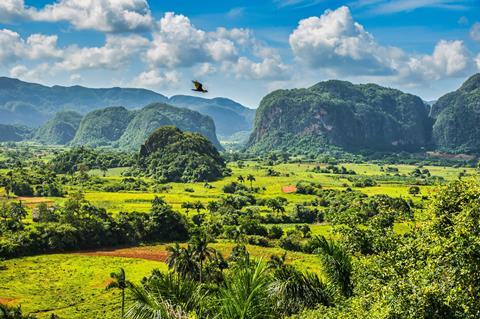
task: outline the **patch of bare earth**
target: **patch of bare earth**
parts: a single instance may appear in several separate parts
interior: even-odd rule
[[[16,299],[14,298],[1,298],[0,296],[0,304],[7,305],[11,305],[15,303]]]
[[[135,247],[136,248],[131,248],[115,249],[107,250],[89,251],[76,253],[74,254],[89,256],[103,256],[112,257],[133,258],[149,260],[163,262],[165,262],[168,256],[168,252],[151,248]]]
[[[282,188],[282,192],[285,193],[295,193],[297,190],[296,186],[292,185],[286,185],[288,186],[283,186]]]

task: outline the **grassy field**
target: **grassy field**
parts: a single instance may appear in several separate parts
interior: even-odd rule
[[[125,269],[128,279],[137,283],[154,269],[167,270],[164,262],[147,260],[136,258],[126,258],[114,257],[115,254],[128,253],[133,254],[141,248],[141,255],[148,251],[164,253],[167,245],[157,245],[138,248],[125,249],[115,252],[110,256],[88,256],[76,254],[56,254],[14,259],[3,262],[7,270],[0,270],[0,302],[22,305],[22,309],[27,313],[32,313],[41,318],[49,318],[53,312],[62,318],[77,319],[107,319],[120,318],[120,291],[104,291],[110,279],[109,274],[121,267]],[[318,256],[294,252],[288,252],[286,261],[301,269],[313,271],[320,273]],[[277,248],[265,248],[254,246],[247,246],[249,253],[254,257],[268,260],[272,254],[283,254],[284,250]],[[231,252],[233,243],[217,243],[210,246],[222,252],[227,258]]]

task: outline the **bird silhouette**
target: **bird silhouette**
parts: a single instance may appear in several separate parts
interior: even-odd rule
[[[191,82],[194,84],[195,88],[191,90],[197,92],[206,93],[209,91],[203,88],[203,84],[195,80]]]

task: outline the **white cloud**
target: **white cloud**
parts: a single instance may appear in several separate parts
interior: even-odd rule
[[[475,59],[476,65],[479,72],[480,70],[480,54],[478,54]]]
[[[363,26],[353,20],[350,11],[347,7],[342,7],[333,11],[327,10],[321,17],[311,17],[300,21],[299,25],[290,36],[290,44],[293,52],[297,59],[311,68],[324,70],[328,73],[344,76],[367,76],[388,77],[393,81],[408,84],[417,84],[431,80],[438,80],[444,77],[465,75],[472,66],[473,59],[462,41],[439,41],[431,55],[415,55],[409,54],[399,48],[382,46],[365,30]]]
[[[180,81],[180,76],[178,72],[174,71],[167,71],[163,73],[159,73],[161,72],[157,69],[143,72],[133,79],[132,84],[133,86],[138,87],[154,89],[159,89],[172,88],[177,87]]]
[[[230,33],[222,28],[221,32],[214,32],[208,33],[193,26],[188,18],[182,15],[176,15],[170,12],[165,14],[158,24],[158,29],[154,34],[154,38],[151,46],[146,55],[148,62],[154,66],[177,67],[190,67],[198,63],[217,62],[235,59],[238,53],[235,45],[234,40],[230,39]]]
[[[10,77],[18,78],[25,81],[38,82],[45,78],[45,76],[53,74],[51,67],[48,63],[43,63],[32,68],[22,65],[17,65],[10,69],[9,73]]]
[[[106,32],[118,32],[144,30],[151,27],[153,21],[147,0],[59,0],[40,9],[30,7],[26,7],[23,0],[3,0],[0,4],[0,22],[10,22],[16,19],[23,19],[27,20],[52,22],[67,21],[73,25],[76,29],[91,29]]]
[[[476,22],[472,27],[470,30],[470,36],[473,40],[478,41],[480,42],[480,22]]]
[[[8,64],[9,63],[24,59],[29,60],[36,60],[52,58],[60,58],[62,55],[62,51],[57,46],[57,36],[50,36],[39,34],[33,34],[28,37],[26,41],[17,33],[8,29],[0,30],[0,63]]]
[[[280,61],[278,57],[273,56],[265,58],[259,62],[255,62],[245,57],[241,57],[235,62],[225,63],[222,69],[237,78],[260,80],[279,80],[286,79],[288,75],[287,71],[288,67]]]
[[[11,22],[16,20],[21,19],[26,15],[26,11],[25,7],[24,2],[23,0],[3,0],[1,1],[0,2],[0,22]]]
[[[72,71],[90,69],[117,69],[124,66],[130,62],[134,55],[143,50],[149,43],[147,39],[137,35],[124,36],[114,35],[107,36],[105,45],[101,47],[87,47],[81,48],[73,46],[65,50],[64,60],[56,64],[56,69]]]

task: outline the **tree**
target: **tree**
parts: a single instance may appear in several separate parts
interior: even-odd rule
[[[237,177],[237,181],[238,181],[243,184],[245,181],[245,180],[244,176],[240,175]]]
[[[420,193],[420,188],[417,186],[411,186],[409,189],[409,194],[416,196],[417,195]]]
[[[268,289],[270,280],[267,266],[261,262],[257,262],[250,266],[242,266],[234,270],[231,275],[220,290],[220,298],[221,302],[219,312],[219,318],[226,319],[258,319],[275,318],[275,313],[272,309],[271,297]]]
[[[178,243],[173,246],[167,247],[167,250],[170,254],[167,259],[166,262],[169,268],[172,269],[181,276],[185,278],[189,277],[192,279],[196,278],[197,274],[199,273],[198,266],[196,262],[196,258],[193,250],[190,245],[185,248],[180,247]]]
[[[23,316],[22,311],[20,306],[11,306],[4,304],[0,303],[0,318],[3,319],[35,319],[35,317],[31,315],[24,315]]]
[[[193,254],[199,263],[199,280],[201,284],[202,282],[203,263],[207,258],[210,259],[215,255],[215,249],[208,247],[209,241],[206,235],[203,234],[198,236],[193,237],[192,242],[193,250]]]
[[[342,294],[347,297],[351,296],[353,292],[353,286],[351,281],[352,271],[352,261],[350,255],[342,248],[331,241],[326,240],[326,238],[322,236],[316,236],[313,240],[314,244],[317,248],[316,252],[318,253],[322,263],[323,268],[322,268],[327,277],[333,284],[337,285]]]
[[[272,199],[268,199],[266,203],[267,207],[269,207],[275,213],[283,213],[285,212],[284,203],[286,203],[278,198],[270,198]]]
[[[193,203],[192,208],[196,210],[198,214],[199,212],[200,214],[200,210],[206,209],[205,208],[204,204],[200,201],[197,201]]]
[[[183,204],[182,202],[181,208],[185,209],[185,211],[187,215],[188,216],[190,209],[194,209],[195,208],[193,204],[194,203],[188,202],[184,202]]]
[[[251,174],[249,174],[246,178],[246,180],[250,182],[251,190],[253,190],[253,181],[256,181],[255,177]]]
[[[126,281],[126,276],[125,272],[123,268],[120,268],[118,272],[113,272],[109,275],[112,279],[112,281],[106,286],[106,290],[116,289],[120,289],[121,291],[121,299],[122,297],[121,304],[121,310],[122,318],[124,318],[125,310],[125,289],[129,287],[130,283],[127,279]]]

